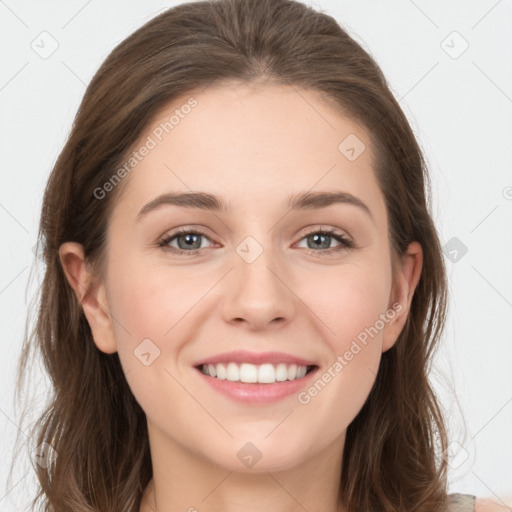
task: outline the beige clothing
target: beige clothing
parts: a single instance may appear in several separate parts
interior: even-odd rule
[[[448,495],[450,505],[448,510],[451,512],[474,512],[475,508],[475,502],[476,498],[474,495],[457,493],[453,493]]]

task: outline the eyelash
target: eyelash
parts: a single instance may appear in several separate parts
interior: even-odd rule
[[[314,230],[307,233],[301,238],[301,240],[315,234],[329,235],[341,244],[337,246],[329,249],[320,250],[306,249],[307,253],[320,253],[323,255],[329,255],[343,249],[350,249],[355,247],[352,241],[347,238],[342,234],[338,233],[334,230]],[[185,229],[183,228],[176,232],[165,236],[158,243],[158,247],[178,255],[196,255],[203,249],[196,249],[188,251],[169,247],[168,244],[174,239],[181,235],[192,234],[204,236],[204,237],[209,239],[208,235],[199,229]]]

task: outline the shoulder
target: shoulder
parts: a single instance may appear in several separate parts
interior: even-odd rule
[[[512,512],[512,501],[508,500],[505,504],[494,501],[488,498],[479,498],[477,497],[475,501],[475,512]]]

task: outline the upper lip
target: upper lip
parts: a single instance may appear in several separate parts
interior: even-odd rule
[[[239,364],[244,363],[248,363],[256,365],[267,364],[265,363],[274,364],[284,363],[287,364],[294,364],[304,366],[315,366],[315,363],[309,360],[282,352],[262,352],[258,353],[241,350],[221,353],[210,357],[205,358],[194,363],[194,366],[200,366],[206,364],[213,364],[234,362]]]

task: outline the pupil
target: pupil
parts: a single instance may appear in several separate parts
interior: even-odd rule
[[[319,238],[324,237],[326,239],[327,239],[327,235],[321,234],[315,234],[314,236],[313,234],[313,238],[317,247],[322,244],[321,243],[319,244],[316,243],[319,241]],[[327,242],[327,246],[329,245]]]
[[[189,249],[194,243],[194,237],[196,237],[199,235],[191,234],[186,234],[188,235],[184,235],[184,237],[186,241],[186,245]]]
[[[328,237],[327,235],[321,234],[314,234],[316,235],[312,235],[314,242],[314,243],[317,247],[322,245],[321,241],[322,237],[327,241]],[[194,234],[188,234],[184,236],[186,240],[186,245],[189,247],[194,244],[194,237],[198,236]],[[327,242],[327,246],[329,245]]]

